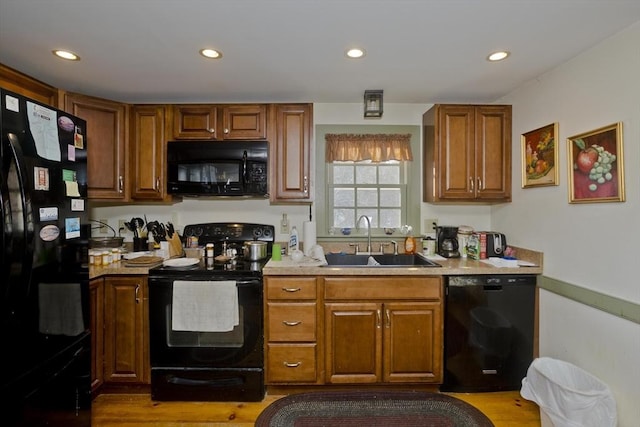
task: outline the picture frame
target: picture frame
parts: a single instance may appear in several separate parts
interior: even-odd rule
[[[522,188],[528,188],[559,185],[558,144],[558,123],[552,123],[522,134],[521,138],[522,168]]]
[[[624,165],[623,146],[622,123],[618,122],[587,132],[569,137],[567,141],[568,153],[567,157],[568,163],[569,203],[618,202],[625,201],[624,176]]]

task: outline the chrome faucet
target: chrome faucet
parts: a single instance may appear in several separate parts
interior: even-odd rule
[[[361,215],[358,219],[356,225],[356,230],[359,230],[359,226],[360,222],[363,218],[366,219],[367,225],[367,254],[371,254],[372,250],[371,239],[371,223],[369,217],[365,215]]]

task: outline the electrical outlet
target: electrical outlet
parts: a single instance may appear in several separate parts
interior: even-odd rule
[[[424,219],[424,225],[423,223],[424,232],[426,233],[430,233],[435,232],[434,228],[437,227],[438,223],[438,219],[436,218],[430,218],[428,219]]]
[[[127,231],[127,230],[124,223],[127,221],[123,219],[120,219],[118,222],[118,232],[120,232],[120,230]]]
[[[107,234],[108,230],[108,227],[104,224],[108,224],[108,220],[106,219],[100,219],[99,229],[99,233],[102,234]]]

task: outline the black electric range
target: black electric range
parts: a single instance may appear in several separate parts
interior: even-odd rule
[[[210,243],[214,244],[214,257],[205,257],[197,264],[185,267],[160,266],[149,270],[149,303],[151,382],[151,396],[153,400],[235,401],[262,401],[265,391],[264,372],[263,280],[262,269],[269,258],[253,262],[243,259],[242,248],[245,241],[258,240],[267,242],[270,255],[274,238],[274,226],[246,223],[205,223],[185,226],[184,233],[186,239],[197,237],[199,247]],[[194,292],[201,292],[200,285],[215,293],[232,286],[235,282],[235,296],[229,300],[229,306],[236,306],[234,315],[230,316],[219,307],[206,296],[194,304],[193,317],[209,317],[209,313],[225,312],[225,315],[215,314],[225,320],[234,319],[233,328],[223,329],[185,329],[182,325],[176,327],[175,316],[184,317],[184,311],[179,315],[173,312],[175,286],[189,286]],[[215,257],[221,255],[226,249],[236,256],[225,262],[215,261]],[[222,291],[225,298],[229,298],[227,291]]]

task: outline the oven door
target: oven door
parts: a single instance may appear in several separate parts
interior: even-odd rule
[[[182,330],[174,330],[172,317],[173,303],[173,285],[175,277],[150,276],[149,281],[150,360],[152,368],[263,368],[263,333],[262,278],[248,278],[212,277],[208,275],[187,273],[178,280],[193,281],[236,281],[238,305],[238,323],[230,332],[209,332]]]

